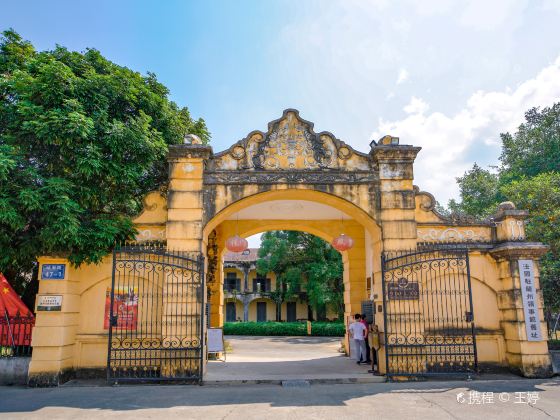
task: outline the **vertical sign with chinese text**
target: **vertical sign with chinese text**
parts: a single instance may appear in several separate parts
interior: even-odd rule
[[[532,260],[518,260],[521,286],[521,290],[525,319],[527,337],[528,341],[541,341],[542,337],[539,314],[538,307],[538,298],[535,283],[534,268],[534,264]]]

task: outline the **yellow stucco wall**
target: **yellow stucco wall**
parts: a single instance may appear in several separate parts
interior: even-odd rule
[[[296,303],[296,319],[299,320],[307,320],[308,316],[308,307],[307,303],[304,302],[299,300],[294,300],[292,301]],[[287,303],[283,302],[281,306],[281,312],[282,320],[285,321],[287,320]]]
[[[276,304],[273,300],[265,298],[257,298],[250,302],[249,307],[249,322],[257,322],[257,303],[262,302],[266,303],[266,315],[267,321],[276,321]]]

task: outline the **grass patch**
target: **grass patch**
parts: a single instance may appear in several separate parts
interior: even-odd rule
[[[307,324],[304,322],[234,322],[224,323],[224,335],[230,335],[269,336],[307,336]],[[345,333],[345,327],[343,323],[339,322],[312,322],[312,327],[311,336],[325,336],[342,337]]]

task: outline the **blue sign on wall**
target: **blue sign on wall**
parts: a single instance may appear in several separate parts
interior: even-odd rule
[[[65,275],[65,270],[66,264],[43,264],[42,269],[41,278],[47,280],[60,280],[64,279]]]

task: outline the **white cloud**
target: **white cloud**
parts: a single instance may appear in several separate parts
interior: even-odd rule
[[[429,107],[429,106],[425,101],[420,98],[418,98],[413,96],[410,101],[403,109],[407,114],[423,114],[428,111]]]
[[[548,106],[560,100],[560,56],[554,63],[544,68],[533,78],[522,83],[515,88],[502,91],[478,91],[471,96],[461,110],[452,115],[437,111],[427,114],[428,104],[420,98],[412,97],[408,105],[403,108],[408,115],[401,120],[389,121],[381,119],[372,138],[379,138],[383,135],[388,134],[399,136],[402,144],[411,144],[422,147],[415,166],[415,183],[423,189],[433,192],[441,203],[446,203],[449,198],[459,196],[455,178],[471,167],[475,159],[484,164],[496,164],[500,150],[499,133],[509,131],[514,131],[523,120],[525,111],[536,106]]]
[[[470,0],[466,2],[466,6],[460,15],[460,23],[466,26],[479,30],[493,30],[505,23],[511,26],[516,26],[520,23],[522,16],[527,4],[527,0],[494,0],[490,1],[484,0]]]
[[[407,70],[403,68],[401,69],[400,69],[396,83],[398,85],[399,85],[407,81],[409,77],[409,74]]]

